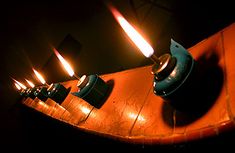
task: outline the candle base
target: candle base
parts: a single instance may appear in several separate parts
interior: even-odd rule
[[[70,90],[65,88],[64,86],[59,83],[54,83],[56,84],[51,84],[49,88],[47,89],[48,93],[48,97],[55,101],[56,102],[60,104],[62,103],[67,96]]]
[[[27,89],[23,89],[20,91],[20,95],[25,98],[27,97]]]
[[[102,106],[104,98],[106,97],[108,90],[108,85],[97,75],[90,75],[86,77],[88,78],[84,78],[83,82],[79,82],[79,86],[81,87],[79,91],[77,92],[73,92],[72,94],[80,98],[81,98],[86,101],[93,106],[97,108],[99,108]]]
[[[34,94],[34,93],[36,90],[35,86],[34,88],[31,88],[26,91],[26,97],[28,97],[32,99],[35,99],[36,97]]]
[[[183,104],[179,104],[180,100],[178,99],[183,99],[186,93],[186,91],[190,91],[191,84],[190,86],[190,84],[194,82],[194,78],[195,62],[193,58],[186,49],[179,44],[173,40],[171,42],[170,52],[171,50],[172,57],[176,59],[176,62],[173,68],[170,72],[165,78],[161,78],[160,81],[156,76],[155,74],[153,88],[155,94],[161,97],[177,108],[179,109],[183,109]]]
[[[38,88],[34,93],[35,96],[42,101],[44,101],[45,102],[48,98],[47,88],[45,87],[40,87],[42,88]]]

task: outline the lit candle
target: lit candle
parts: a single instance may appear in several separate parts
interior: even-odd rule
[[[20,91],[22,88],[16,83],[14,83],[16,88]]]
[[[72,68],[69,64],[59,53],[54,47],[53,50],[55,54],[63,66],[64,68],[71,77],[73,76],[77,79],[78,79],[77,87],[81,88],[80,89],[84,87],[85,87],[88,82],[89,78],[85,75],[84,75],[81,77],[77,76],[74,72]]]
[[[170,53],[166,53],[160,56],[159,58],[154,55],[154,51],[152,47],[148,43],[135,29],[121,14],[120,12],[110,4],[107,5],[113,15],[121,27],[131,40],[147,58],[149,58],[154,61],[152,68],[152,73],[154,76],[153,90],[155,94],[164,98],[168,101],[172,101],[172,104],[178,108],[183,108],[179,105],[184,104],[190,104],[187,100],[184,99],[185,95],[189,95],[191,90],[194,89],[190,83],[198,81],[196,76],[193,70],[195,69],[195,61],[191,55],[183,46],[171,39],[170,49]],[[194,85],[198,84],[198,82]]]
[[[36,86],[30,81],[26,79],[25,79],[28,84],[33,88]]]
[[[34,69],[33,70],[34,72],[37,77],[43,85],[45,85],[49,86],[46,82],[42,75],[37,71]]]
[[[138,48],[143,54],[145,56],[148,58],[150,58],[154,63],[154,65],[152,69],[152,72],[158,80],[160,80],[164,78],[169,75],[169,74],[173,69],[175,65],[176,61],[170,54],[165,54],[160,57],[159,58],[154,55],[154,50],[151,46],[140,34],[122,15],[115,7],[110,4],[108,4],[108,6],[110,10],[113,15],[124,31],[128,36],[131,40]]]
[[[27,87],[22,83],[14,79],[13,79],[21,88],[26,89]]]
[[[148,58],[154,55],[154,50],[151,46],[140,34],[131,24],[127,22],[127,21],[122,15],[119,11],[110,4],[109,3],[109,7],[113,15],[124,31],[128,36],[132,42],[136,45],[143,54],[145,56]]]
[[[75,74],[72,68],[68,62],[63,58],[55,48],[53,48],[53,50],[55,54],[63,66],[64,68],[71,77],[73,76],[77,79],[79,80],[81,78]]]
[[[77,86],[79,88],[78,92],[71,93],[74,95],[78,97],[82,98],[88,102],[92,105],[98,108],[99,107],[101,106],[102,100],[106,95],[107,90],[108,92],[108,87],[106,83],[97,75],[88,75],[90,76],[83,75],[82,77],[78,77],[74,72],[72,68],[69,64],[59,53],[54,47],[53,49],[54,53],[62,64],[65,69],[71,77],[73,76],[78,79]],[[52,88],[51,90],[53,91]]]
[[[19,92],[21,96],[26,97],[26,93],[27,95],[26,91],[28,90],[22,88],[18,83],[14,82],[14,84],[16,88]],[[14,81],[15,81],[15,80],[14,79]]]
[[[34,91],[37,89],[33,87],[31,88],[26,89],[27,87],[25,85],[18,81],[14,79],[13,79],[20,87],[24,89],[24,90],[21,91],[21,95],[27,97],[29,97],[33,99],[35,98]]]

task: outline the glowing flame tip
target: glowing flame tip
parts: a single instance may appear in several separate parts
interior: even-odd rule
[[[21,88],[16,82],[14,83],[17,89],[20,90],[21,90]]]
[[[13,79],[21,88],[26,89],[27,87],[25,85],[14,79]]]
[[[25,79],[28,84],[33,88],[36,86],[30,81],[26,79]]]
[[[54,48],[54,50],[53,48],[54,52],[64,67],[65,69],[71,77],[74,75],[74,72],[72,68],[66,60],[60,55],[58,51]]]
[[[46,84],[46,82],[40,73],[38,72],[34,69],[33,70],[35,74],[42,84]]]
[[[112,5],[109,5],[109,7],[113,15],[116,19],[122,28],[135,45],[136,45],[145,56],[149,58],[154,53],[154,49],[151,46],[135,29],[131,24],[127,22],[127,20],[123,17],[119,11],[115,9]]]

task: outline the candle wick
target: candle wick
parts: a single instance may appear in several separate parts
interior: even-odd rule
[[[154,55],[150,56],[150,58],[154,63],[155,64],[160,65],[161,62],[157,56],[153,54]]]
[[[80,80],[80,77],[75,74],[73,75],[76,79]]]

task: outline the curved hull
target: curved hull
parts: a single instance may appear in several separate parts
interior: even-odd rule
[[[116,139],[130,143],[153,144],[169,144],[190,141],[220,134],[227,130],[233,130],[235,126],[234,122],[235,108],[235,60],[233,59],[235,56],[235,23],[188,49],[194,58],[202,67],[201,71],[202,75],[201,90],[191,89],[195,94],[188,103],[193,102],[198,106],[193,115],[179,111],[166,102],[160,97],[156,96],[153,92],[153,77],[151,73],[151,66],[142,67],[100,76],[110,87],[108,95],[104,101],[102,106],[98,109],[94,107],[85,101],[71,94],[68,95],[64,101],[60,105],[48,98],[45,102],[41,101],[37,98],[33,100],[29,98],[22,100],[23,104],[53,118],[85,131]],[[61,83],[67,88],[71,87],[70,93],[77,91],[77,80],[70,81]]]

